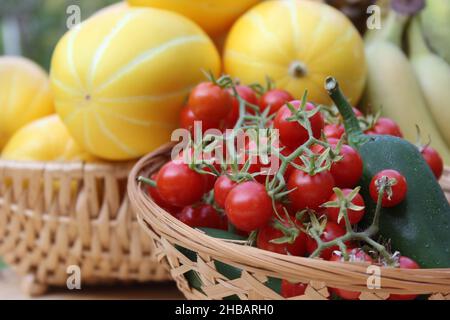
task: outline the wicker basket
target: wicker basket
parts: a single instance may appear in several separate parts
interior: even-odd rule
[[[376,290],[367,290],[367,266],[359,264],[341,263],[278,254],[211,237],[198,230],[190,228],[156,205],[136,181],[136,177],[153,172],[166,162],[170,154],[170,146],[166,146],[140,160],[133,169],[129,178],[128,191],[131,202],[136,210],[140,224],[154,242],[158,258],[169,269],[179,288],[188,299],[221,299],[233,296],[242,299],[284,299],[277,292],[265,284],[270,279],[284,279],[296,282],[309,283],[304,295],[295,299],[326,299],[330,296],[327,286],[361,292],[360,299],[386,299],[390,293],[405,294],[431,294],[430,299],[450,299],[450,269],[435,269],[403,270],[392,268],[381,268],[381,288]],[[218,271],[223,263],[243,270],[231,278],[227,278]],[[442,181],[446,191],[450,194],[450,171],[447,170]],[[200,285],[197,289],[190,285],[187,276],[191,277],[193,272]],[[194,253],[194,259],[186,253],[186,249]]]
[[[22,162],[0,161],[0,255],[23,279],[23,290],[30,295],[38,295],[44,293],[49,285],[65,286],[68,278],[67,267],[74,264],[80,267],[82,285],[120,281],[152,281],[169,280],[169,275],[155,259],[152,242],[142,232],[130,207],[126,191],[127,176],[133,164],[32,163]]]

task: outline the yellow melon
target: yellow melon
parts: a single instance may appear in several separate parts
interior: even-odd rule
[[[93,161],[97,159],[88,153],[79,146],[70,135],[66,127],[57,115],[51,115],[46,117],[36,120],[26,125],[17,131],[11,138],[3,150],[1,157],[7,160],[34,161]]]
[[[215,37],[221,35],[229,29],[235,20],[247,10],[262,0],[128,0],[128,4],[135,6],[146,6],[174,11],[184,15],[197,23],[211,36]]]
[[[211,40],[196,24],[176,13],[155,9],[138,9],[134,8],[114,11],[92,17],[70,31],[60,40],[53,55],[51,67],[51,80],[57,111],[78,143],[89,152],[99,157],[111,160],[123,160],[137,158],[153,150],[170,139],[170,134],[177,126],[179,112],[188,93],[196,84],[205,79],[202,70],[208,70],[217,75],[221,68],[219,55]]]
[[[24,125],[37,118],[50,114],[54,111],[52,98],[47,74],[35,63],[25,58],[8,56],[2,56],[0,59],[0,151],[14,132]]]
[[[324,88],[324,81],[327,76],[335,76],[352,103],[356,104],[361,97],[365,83],[367,69],[365,61],[363,41],[352,23],[340,12],[332,7],[322,3],[303,0],[280,0],[263,2],[250,10],[237,21],[231,30],[226,43],[224,57],[224,68],[226,73],[238,78],[245,83],[264,82],[267,76],[274,80],[277,86],[288,90],[299,99],[307,88],[309,93],[309,100],[318,103],[330,103],[328,96]]]

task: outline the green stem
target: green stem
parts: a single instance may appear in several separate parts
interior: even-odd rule
[[[383,195],[384,195],[386,187],[385,185],[381,185],[378,195],[376,208],[375,211],[373,220],[371,226],[366,230],[369,234],[369,236],[372,236],[378,233],[379,227],[379,220],[381,212]]]
[[[335,78],[329,77],[326,79],[326,83],[325,87],[334,103],[338,109],[344,120],[344,124],[348,138],[350,144],[360,144],[360,140],[363,135],[359,122],[356,116],[353,111],[352,107],[340,89],[338,83]]]
[[[139,182],[141,182],[148,185],[152,187],[156,187],[157,185],[156,186],[156,181],[146,178],[142,176],[139,176],[137,180]]]
[[[418,18],[417,17],[412,20],[408,32],[409,52],[411,58],[415,58],[420,56],[429,55],[430,51],[421,32]]]

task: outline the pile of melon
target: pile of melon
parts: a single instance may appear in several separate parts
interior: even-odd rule
[[[288,90],[299,98],[308,90],[310,100],[320,104],[329,102],[322,84],[326,76],[331,74],[336,77],[351,100],[356,103],[361,97],[366,76],[366,68],[361,37],[351,23],[342,13],[324,4],[311,1],[274,0],[270,1],[244,0],[131,0],[103,9],[66,33],[59,41],[54,51],[49,76],[35,64],[22,58],[0,57],[0,147],[3,159],[46,161],[94,161],[103,160],[116,161],[136,159],[169,141],[172,131],[178,127],[178,116],[188,94],[194,86],[205,79],[205,71],[217,76],[224,72],[246,84],[265,82],[268,77],[279,87]]]

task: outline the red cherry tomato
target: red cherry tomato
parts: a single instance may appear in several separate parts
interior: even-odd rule
[[[205,178],[200,174],[190,169],[189,166],[179,161],[170,161],[161,168],[156,180],[158,191],[163,199],[172,205],[180,207],[191,205],[199,201],[202,197],[205,191]]]
[[[397,205],[401,203],[405,199],[407,191],[407,182],[404,176],[401,175],[398,171],[394,170],[383,170],[376,174],[372,179],[369,189],[371,197],[374,202],[377,202],[379,189],[376,182],[384,176],[388,177],[390,179],[396,179],[396,184],[391,187],[392,193],[391,198],[385,191],[382,200],[382,207],[392,207]]]
[[[325,149],[322,145],[316,144],[315,144],[310,147],[310,150],[317,155],[320,155]],[[330,138],[329,137],[328,142],[332,147],[338,144],[339,140],[340,139]]]
[[[356,117],[363,117],[363,113],[358,109],[354,107],[352,107],[354,113]]]
[[[337,139],[341,139],[345,132],[345,129],[343,125],[337,124],[329,124],[324,127],[324,133],[327,138],[328,139],[332,138]]]
[[[367,134],[389,135],[393,136],[402,137],[403,137],[402,133],[399,127],[396,123],[396,122],[389,118],[380,117],[377,122],[372,129],[367,132]]]
[[[290,101],[294,100],[294,97],[288,92],[284,90],[280,89],[274,89],[266,92],[260,99],[260,103],[259,104],[262,112],[263,111],[270,106],[270,110],[269,114],[273,114],[277,112],[283,105]]]
[[[337,187],[342,188],[354,188],[358,183],[362,176],[363,172],[363,163],[362,159],[357,151],[348,145],[343,144],[341,150],[340,155],[344,156],[341,160],[332,164],[330,171],[335,181]],[[313,145],[311,148],[312,151],[317,154],[321,154],[324,150],[323,146],[317,145]],[[329,141],[330,145],[335,146],[340,141],[332,138]]]
[[[194,133],[194,129],[195,121],[201,121],[201,127],[202,133],[206,132],[207,130],[220,127],[220,122],[216,121],[213,121],[209,119],[207,120],[201,120],[197,118],[196,117],[191,109],[187,106],[186,106],[181,110],[180,117],[180,126],[185,129],[189,130],[192,134]]]
[[[224,175],[221,175],[216,181],[214,187],[214,195],[215,201],[220,207],[224,208],[226,199],[229,193],[237,184],[237,183],[231,180],[228,176]]]
[[[345,235],[345,229],[340,226],[334,222],[328,221],[323,232],[320,237],[323,242],[328,242]],[[333,252],[334,251],[339,250],[339,247],[336,245],[323,250],[320,255],[321,258],[328,260]],[[313,238],[308,236],[307,241],[307,252],[311,255],[317,248],[317,242]]]
[[[211,82],[203,82],[196,86],[191,93],[188,100],[188,105],[192,110],[196,118],[203,120],[219,121],[225,118],[231,110],[232,106],[232,98],[228,91]]]
[[[248,173],[261,173],[255,177],[255,180],[263,184],[265,184],[268,174],[271,178],[274,175],[276,167],[272,169],[272,165],[277,165],[275,161],[279,161],[274,155],[270,154],[270,147],[266,138],[260,138],[257,144],[256,140],[251,140],[246,143],[243,156],[244,160],[240,167],[244,167],[244,163],[250,159],[250,166],[248,169]],[[264,151],[267,153],[264,158],[262,152]],[[278,167],[281,163],[278,162]]]
[[[352,225],[356,224],[361,221],[366,211],[363,209],[359,211],[348,209],[347,214],[348,214],[349,220]],[[337,223],[339,212],[339,208],[331,207],[326,208],[326,214],[329,220]],[[355,198],[353,199],[352,203],[357,206],[365,207],[364,201],[361,195],[357,194]],[[338,199],[337,195],[333,194],[328,201],[337,201]],[[346,196],[353,191],[350,189],[343,189],[344,196]],[[343,217],[339,223],[340,226],[345,227],[345,221]]]
[[[333,193],[333,189],[335,185],[333,177],[329,171],[323,171],[312,176],[300,170],[295,169],[292,173],[287,184],[287,190],[295,190],[289,193],[289,198],[293,206],[297,210],[303,210],[307,208],[318,211],[321,205],[326,202]]]
[[[372,258],[359,248],[352,249],[346,249],[349,256],[349,262],[366,262],[371,263],[373,262]],[[335,294],[343,299],[348,300],[358,300],[361,292],[351,291],[338,288],[329,288],[331,292]],[[329,260],[332,261],[339,261],[341,262],[345,260],[341,252],[334,251],[332,255]]]
[[[286,280],[282,280],[281,285],[281,295],[285,298],[295,297],[304,295],[305,291],[307,287],[307,284],[301,283],[292,283]]]
[[[272,202],[265,188],[262,184],[253,181],[249,181],[240,184],[234,187],[229,193],[225,202],[225,211],[229,220],[237,229],[249,232],[260,228],[267,224],[272,216]]]
[[[157,205],[164,209],[168,212],[172,214],[176,214],[176,213],[180,212],[181,208],[172,205],[163,199],[160,194],[157,187],[148,186],[147,190],[150,196]],[[156,181],[158,173],[156,173],[151,176],[152,180]]]
[[[286,182],[288,181],[290,176],[295,169],[295,167],[290,164],[289,164],[284,174],[284,178]],[[292,154],[293,151],[290,149],[286,147],[284,147],[284,148],[280,153],[286,157]],[[299,158],[301,157],[297,157],[290,163],[293,163],[300,166],[303,165],[303,161]],[[281,161],[280,164],[281,166]]]
[[[286,104],[278,111],[274,121],[274,128],[279,130],[280,140],[284,145],[292,149],[297,149],[301,145],[305,143],[309,138],[307,130],[296,121],[291,122],[291,121],[286,120],[293,115]],[[316,138],[320,138],[322,129],[324,128],[324,119],[320,112],[319,112],[309,119],[311,124],[313,135]],[[301,105],[301,101],[296,100],[289,103],[298,110]],[[310,111],[315,109],[314,105],[308,103],[306,106],[306,110]]]
[[[206,228],[223,229],[223,219],[221,215],[210,205],[204,205],[206,204],[198,206],[188,206],[183,209],[177,216],[180,221],[193,228]]]
[[[296,256],[303,256],[306,252],[306,241],[307,235],[301,231],[293,243],[286,243],[280,244],[272,243],[271,240],[278,239],[284,237],[284,235],[282,231],[274,227],[272,223],[269,222],[268,224],[258,230],[258,234],[256,242],[257,247],[261,249],[277,253],[284,254],[288,254]],[[286,223],[283,223],[287,226],[290,226]]]
[[[436,179],[440,179],[442,175],[444,167],[444,164],[442,159],[438,152],[433,148],[429,146],[426,146],[421,152],[426,162],[427,162],[436,178]]]
[[[362,176],[363,172],[363,163],[362,159],[357,151],[351,147],[347,145],[343,145],[340,153],[344,158],[339,161],[332,164],[330,171],[335,181],[337,187],[342,188],[352,188],[356,186],[360,180]]]
[[[402,255],[399,259],[399,266],[400,268],[409,269],[420,269],[420,266],[413,260],[407,257],[403,256]],[[413,300],[417,298],[417,295],[407,295],[391,294],[388,299],[389,300]]]
[[[204,174],[203,176],[205,183],[205,193],[210,191],[214,188],[217,177],[213,175],[209,174]],[[209,168],[204,168],[205,171],[210,171]]]
[[[247,102],[253,105],[258,106],[258,99],[254,91],[250,87],[242,85],[237,85],[236,90],[240,97]],[[227,117],[225,123],[227,128],[233,128],[235,125],[239,117],[239,102],[237,98],[232,96],[232,108]],[[234,93],[232,89],[227,89],[231,95]],[[246,108],[249,110],[249,107]]]

